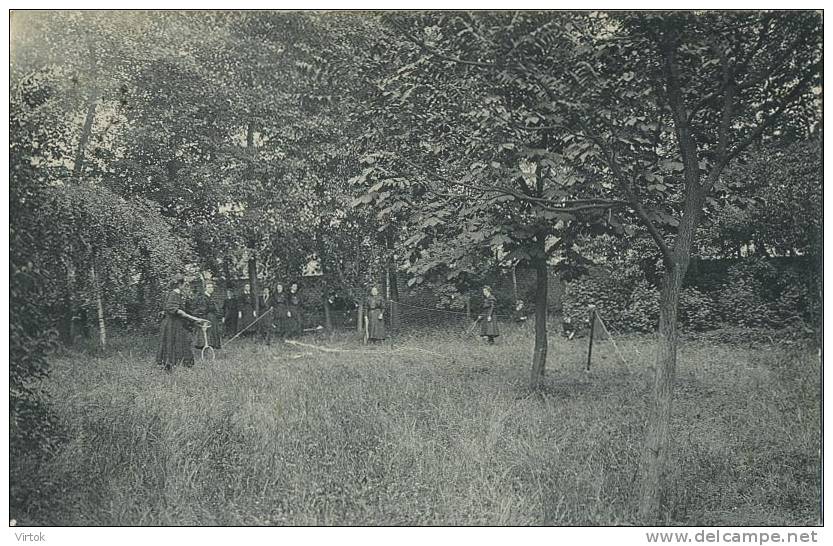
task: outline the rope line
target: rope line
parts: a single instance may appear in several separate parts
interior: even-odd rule
[[[602,327],[605,331],[608,337],[612,343],[614,347],[616,352],[626,366],[629,366],[629,364],[622,354],[618,347],[614,338],[609,331],[604,321],[598,312],[595,312],[595,315],[598,319]]]
[[[355,349],[343,349],[324,347],[306,343],[295,340],[285,340],[285,343],[296,346],[313,349],[327,353],[347,353],[370,354],[374,354],[378,355],[384,352],[377,350]],[[439,357],[450,358],[448,356],[421,348],[408,346],[402,346],[397,349],[393,349],[388,352],[392,353],[403,352],[403,349],[408,349],[414,351],[419,351],[431,354]]]
[[[365,350],[361,349],[338,349],[319,346],[302,342],[295,340],[285,340],[285,343],[292,345],[313,349],[328,353],[351,353],[374,354],[378,354],[378,351]]]
[[[401,302],[395,301],[389,302],[396,305],[429,311],[436,312],[440,312],[450,314],[469,316],[469,314],[480,314],[473,311],[471,313],[467,313],[464,311],[459,311],[449,310],[438,308],[431,308],[409,304]],[[492,316],[504,318],[511,318],[513,315],[500,314],[494,313]]]
[[[267,311],[263,313],[241,330],[225,343],[227,346],[239,336],[247,330],[261,319],[271,312],[275,308],[270,307]]]
[[[637,348],[636,344],[632,344],[632,348],[641,359],[642,355],[638,348]],[[619,337],[624,337],[618,331],[618,330],[611,326],[610,325],[610,330],[612,330],[615,335]]]

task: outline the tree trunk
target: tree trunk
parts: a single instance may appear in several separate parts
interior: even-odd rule
[[[554,327],[556,332],[561,332],[563,329],[563,300],[565,288],[565,283],[560,274],[556,274],[554,279],[553,302]]]
[[[646,433],[640,489],[639,519],[642,524],[659,524],[661,520],[660,512],[666,474],[669,462],[670,440],[670,421],[678,339],[677,324],[678,306],[683,277],[678,266],[672,271],[668,271],[664,276],[660,305],[659,334],[653,395],[653,404]]]
[[[135,324],[144,324],[146,317],[146,287],[148,276],[144,268],[140,268],[139,273],[139,279],[137,285],[136,298],[135,315],[131,317]]]
[[[676,364],[678,333],[677,321],[680,293],[690,261],[694,232],[698,222],[704,197],[700,192],[696,181],[687,181],[687,192],[684,210],[674,247],[664,274],[660,300],[659,335],[655,364],[655,376],[651,412],[648,423],[643,451],[643,462],[640,472],[638,516],[640,523],[647,525],[660,524],[663,518],[661,513],[663,498],[667,483],[666,476],[670,464],[671,442],[670,424]]]
[[[249,249],[248,271],[251,302],[257,316],[259,314],[259,293],[257,279],[257,258],[255,249],[251,247]],[[246,175],[248,179],[252,179],[255,173],[254,166],[254,162],[257,152],[254,142],[255,125],[253,120],[250,120],[247,125],[246,142],[246,146],[250,161],[246,169]],[[246,241],[250,245],[254,243]]]
[[[512,269],[513,296],[513,305],[518,301],[519,297],[518,286],[517,281],[516,270],[517,264],[513,264]]]
[[[226,291],[233,289],[233,280],[231,274],[231,258],[227,255],[225,255],[223,261],[224,276],[225,282],[225,287]]]
[[[247,131],[246,146],[250,153],[254,152],[253,151],[254,143],[254,122],[250,120],[247,126]]]
[[[252,179],[255,173],[254,162],[257,155],[257,150],[254,143],[255,123],[251,119],[247,125],[246,140],[246,150],[249,156],[249,163],[246,167],[245,171],[247,179]]]
[[[75,340],[74,300],[73,298],[75,281],[75,273],[69,257],[65,262],[66,268],[66,282],[64,286],[63,305],[63,323],[60,328],[60,332],[63,343],[67,346],[71,346]],[[69,251],[71,254],[71,244]]]
[[[397,272],[393,258],[393,256],[389,254],[387,261],[387,271],[389,299],[391,302],[391,311],[390,315],[391,327],[394,328],[398,327],[399,315],[398,303],[400,298]]]
[[[357,332],[360,337],[364,337],[364,301],[360,299],[358,303],[357,312]]]
[[[93,90],[88,98],[86,114],[79,141],[74,163],[73,172],[76,178],[81,174],[83,167],[85,155],[85,151],[91,135],[92,127],[94,122],[98,98],[98,94],[97,90]]]
[[[257,279],[257,258],[254,250],[250,248],[250,256],[248,262],[248,269],[250,289],[251,289],[250,294],[251,302],[256,314],[259,314],[259,299],[258,295],[259,293]]]
[[[536,389],[540,386],[543,379],[546,363],[548,347],[547,328],[548,271],[546,257],[535,258],[536,281],[535,304],[535,337],[533,363],[531,373],[530,388]]]
[[[87,100],[87,106],[84,123],[82,127],[74,162],[73,169],[73,174],[77,181],[83,169],[84,156],[86,148],[90,138],[96,110],[98,97],[98,90],[93,90]],[[74,316],[74,304],[72,295],[74,290],[72,278],[74,276],[70,266],[68,269],[66,291],[64,295],[64,325],[63,332],[64,343],[68,345],[73,345],[75,339]],[[72,250],[70,245],[68,254],[71,256]]]
[[[97,275],[95,265],[91,265],[91,276],[96,302],[99,333],[100,348],[102,351],[106,349],[107,338],[106,331],[106,327],[103,304],[101,289]]]
[[[329,291],[325,283],[324,290],[324,303],[325,325],[327,332],[333,332],[332,315],[331,311],[330,302]]]

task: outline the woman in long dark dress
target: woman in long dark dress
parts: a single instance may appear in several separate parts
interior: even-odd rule
[[[186,282],[184,276],[179,275],[173,280],[172,291],[168,294],[164,308],[164,318],[160,330],[160,341],[156,359],[157,364],[167,371],[172,371],[173,366],[182,364],[190,368],[195,363],[191,349],[191,335],[187,328],[187,324],[204,322],[204,320],[189,314],[183,309],[183,292]]]
[[[478,318],[481,322],[481,337],[486,338],[489,344],[493,344],[495,338],[499,336],[499,330],[497,322],[497,317],[495,313],[496,299],[493,295],[489,286],[483,288],[484,299],[481,313]]]
[[[230,337],[235,335],[238,330],[238,303],[237,299],[234,295],[232,290],[227,290],[225,299],[223,305],[223,334]]]
[[[255,314],[250,285],[248,283],[244,285],[243,293],[240,296],[238,303],[238,332],[245,331],[243,335],[248,336],[252,335],[254,332],[254,328],[245,329],[255,321]]]
[[[259,300],[258,311],[260,318],[258,321],[257,326],[260,338],[266,341],[267,345],[270,345],[273,331],[274,313],[274,300],[270,295],[270,291],[268,287],[264,287]]]
[[[203,292],[196,297],[195,304],[195,313],[211,323],[204,336],[202,328],[197,328],[194,340],[194,346],[199,349],[204,349],[207,337],[208,345],[214,349],[221,349],[222,343],[220,317],[222,316],[218,307],[213,298],[214,286],[210,283],[206,283]]]
[[[386,301],[378,293],[378,287],[371,287],[371,294],[366,301],[365,328],[367,339],[372,342],[382,341],[386,338],[385,325],[385,321]]]
[[[298,287],[297,283],[293,283],[290,288],[290,292],[287,301],[288,336],[294,336],[301,335],[303,331],[302,313],[303,311],[302,307],[303,303],[301,297],[298,292]]]
[[[287,297],[282,284],[279,283],[275,285],[275,293],[272,297],[273,312],[272,323],[274,326],[274,331],[276,336],[281,339],[285,338],[290,331],[291,314],[288,306]]]

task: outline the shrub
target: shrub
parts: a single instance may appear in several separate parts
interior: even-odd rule
[[[637,282],[630,296],[630,301],[623,314],[623,329],[631,331],[646,332],[652,332],[656,330],[659,318],[659,292],[644,280]]]
[[[679,319],[684,328],[696,331],[704,331],[712,329],[720,322],[720,315],[716,304],[712,297],[694,288],[685,288],[681,291],[680,300]]]
[[[596,306],[606,322],[613,325],[617,329],[631,330],[625,315],[626,310],[629,306],[633,289],[636,279],[630,276],[621,277],[604,270],[595,270],[585,277],[570,283],[564,299],[564,317],[570,317],[575,324],[587,320],[587,309],[591,304]]]

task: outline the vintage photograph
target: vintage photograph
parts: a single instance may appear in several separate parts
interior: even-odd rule
[[[10,527],[437,527],[667,527],[820,526],[822,522],[823,15],[821,11],[241,10],[11,10],[9,84],[9,424]]]

